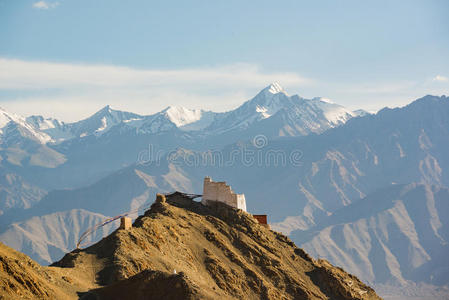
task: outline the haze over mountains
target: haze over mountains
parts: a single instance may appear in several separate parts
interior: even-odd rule
[[[444,263],[448,240],[447,225],[449,170],[449,102],[447,97],[426,96],[402,108],[384,109],[373,115],[360,111],[354,112],[322,98],[306,99],[296,95],[290,96],[277,84],[272,84],[235,110],[223,113],[172,107],[150,116],[112,110],[109,105],[87,119],[69,124],[38,116],[25,118],[3,111],[1,117],[0,156],[1,224],[0,240],[29,255],[38,262],[49,263],[60,258],[63,252],[73,248],[77,239],[75,235],[105,216],[117,215],[153,201],[155,192],[168,192],[176,190],[200,193],[204,175],[229,182],[235,190],[246,194],[248,210],[254,213],[267,213],[274,229],[290,234],[294,242],[359,276],[363,280],[375,285],[408,287],[412,284],[424,284],[433,291],[435,297],[446,295],[448,265]],[[96,237],[107,234],[107,229]],[[421,293],[418,287],[413,293]]]

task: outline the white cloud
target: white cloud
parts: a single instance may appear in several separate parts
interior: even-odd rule
[[[15,112],[25,115],[36,114],[59,117],[65,120],[75,120],[86,116],[105,105],[110,104],[115,108],[133,111],[139,113],[153,113],[169,105],[181,105],[193,108],[201,108],[222,111],[234,108],[255,95],[262,88],[274,81],[280,82],[286,89],[302,87],[313,84],[312,80],[303,77],[295,73],[285,72],[265,72],[255,65],[249,64],[236,64],[224,66],[168,70],[142,69],[108,65],[92,65],[40,62],[6,59],[0,59],[0,90],[7,91],[8,99],[3,96],[0,105]],[[30,96],[18,98],[21,93]]]
[[[449,78],[441,75],[438,75],[434,77],[433,80],[433,81],[442,82],[449,82]]]
[[[449,82],[440,75],[433,79],[384,81],[355,82],[321,81],[312,80],[291,72],[268,72],[252,64],[235,64],[222,66],[165,70],[161,69],[142,69],[119,66],[59,63],[17,60],[0,58],[0,105],[6,109],[24,115],[39,114],[58,118],[67,121],[74,121],[88,116],[107,104],[117,109],[130,111],[142,114],[150,114],[161,110],[169,105],[178,105],[190,108],[200,108],[218,111],[224,111],[233,109],[252,97],[264,87],[277,80],[291,95],[297,93],[307,98],[322,96],[330,98],[337,103],[352,109],[376,110],[386,106],[392,107],[404,105],[427,94],[440,95],[449,93]]]
[[[142,86],[149,87],[172,86],[182,86],[189,89],[204,89],[208,87],[232,86],[255,87],[267,84],[276,79],[287,86],[310,83],[310,81],[294,73],[265,73],[256,66],[248,64],[237,64],[217,67],[171,70],[137,69],[127,67],[104,65],[93,65],[67,64],[43,62],[34,62],[6,59],[0,59],[0,89],[27,89],[89,87],[129,87]]]
[[[59,2],[53,2],[43,1],[40,1],[33,3],[33,8],[40,9],[44,9],[46,10],[54,8],[58,6],[59,4]]]

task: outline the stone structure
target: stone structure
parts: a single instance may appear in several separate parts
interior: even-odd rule
[[[202,201],[202,205],[207,205],[207,201],[216,201],[224,203],[230,206],[235,208],[240,209],[246,212],[246,202],[244,194],[238,194],[234,193],[230,186],[225,183],[227,182],[215,182],[209,177],[205,177],[204,181]]]
[[[122,217],[120,220],[120,225],[119,229],[123,229],[128,230],[132,227],[132,219],[129,217]]]

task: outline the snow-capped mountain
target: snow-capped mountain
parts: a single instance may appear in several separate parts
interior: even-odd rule
[[[254,123],[271,117],[281,109],[291,105],[290,99],[286,93],[279,84],[275,83],[263,89],[253,99],[249,100],[236,109],[228,112],[222,113],[217,115],[214,121],[207,129],[211,133],[218,133],[238,129],[242,130],[247,128]]]
[[[107,132],[112,128],[117,125],[123,122],[130,122],[142,119],[142,116],[133,113],[115,110],[111,109],[109,105],[107,105],[92,116],[88,118],[75,123],[69,124],[70,131],[72,132],[74,136],[81,137],[90,135],[94,135],[98,136],[103,134]]]
[[[22,122],[39,134],[42,141],[56,144],[75,139],[81,139],[88,136],[100,137],[112,129],[123,134],[127,132],[134,134],[155,134],[177,129],[202,136],[214,136],[241,132],[243,140],[254,131],[261,133],[267,133],[267,137],[306,135],[310,133],[320,133],[330,128],[341,125],[354,116],[364,115],[364,112],[353,112],[325,98],[306,99],[296,95],[290,97],[278,83],[273,83],[265,88],[253,98],[234,110],[222,113],[174,106],[170,106],[163,110],[152,115],[143,115],[111,109],[109,105],[105,107],[86,119],[72,123],[66,123],[50,118],[45,118],[41,116],[31,116]]]
[[[178,128],[185,131],[194,131],[201,130],[208,126],[212,121],[216,113],[202,110],[192,110],[182,107],[170,106],[160,112],[150,115],[145,116],[113,109],[108,105],[86,119],[72,123],[65,123],[55,119],[38,116],[30,116],[25,120],[36,129],[41,131],[51,137],[51,143],[59,143],[77,138],[82,138],[93,135],[98,137],[108,132],[113,128],[122,132],[130,131],[139,134],[153,134]]]
[[[183,107],[175,106],[169,106],[161,112],[163,114],[172,122],[179,128],[186,131],[196,131],[201,130],[207,127],[211,124],[215,117],[216,113],[199,109],[188,109]]]
[[[35,128],[30,124],[21,116],[8,112],[0,107],[0,141],[3,145],[18,142],[22,138],[27,138],[39,143],[44,144],[51,141],[51,137],[47,134]]]
[[[26,121],[30,124],[35,128],[45,133],[51,137],[51,142],[58,143],[75,137],[73,135],[70,131],[69,127],[65,123],[53,118],[45,118],[41,116],[31,116],[26,118]]]
[[[215,118],[214,122],[205,129],[211,134],[217,134],[236,130],[238,131],[249,130],[259,123],[263,126],[258,130],[263,133],[265,128],[264,124],[270,124],[268,131],[275,129],[273,135],[277,136],[288,135],[292,136],[301,135],[306,135],[310,133],[320,133],[330,128],[343,124],[349,119],[355,116],[353,112],[337,104],[331,103],[328,99],[320,98],[306,99],[297,95],[289,96],[283,88],[277,83],[273,83],[261,91],[252,99],[246,102],[235,110],[219,114]],[[271,119],[277,121],[266,121]]]
[[[51,137],[51,142],[57,143],[76,138],[82,138],[91,135],[99,136],[109,131],[113,127],[123,122],[128,122],[136,120],[140,120],[144,117],[133,113],[125,112],[111,109],[109,105],[107,105],[93,115],[83,120],[72,123],[66,123],[50,118],[45,119],[43,116],[31,116],[26,119],[28,123],[32,124],[35,128],[44,132]]]
[[[5,115],[5,123],[11,119],[21,121],[11,122],[1,130],[7,133],[0,135],[4,145],[12,145],[26,151],[7,150],[4,154],[8,162],[24,168],[16,171],[31,183],[49,190],[56,188],[71,188],[81,186],[101,178],[109,173],[139,161],[158,159],[156,154],[174,150],[180,147],[188,149],[203,151],[211,149],[219,149],[234,142],[252,140],[256,135],[263,134],[269,139],[285,136],[303,136],[313,133],[322,133],[328,129],[341,125],[353,116],[352,112],[323,98],[305,99],[295,95],[290,97],[279,84],[275,83],[265,88],[253,98],[234,110],[222,113],[171,106],[152,115],[142,115],[112,109],[109,105],[105,107],[86,119],[72,123],[65,123],[54,119],[35,116],[24,118]],[[35,169],[31,174],[26,168],[37,165],[47,169]],[[34,147],[36,136],[41,146]]]
[[[57,188],[73,188],[99,179],[109,173],[139,161],[146,161],[158,158],[147,155],[150,149],[156,153],[171,151],[180,147],[200,151],[220,148],[238,141],[247,141],[259,134],[263,134],[269,139],[285,136],[303,136],[312,133],[321,133],[328,129],[341,125],[353,116],[352,112],[323,98],[305,99],[295,95],[290,97],[279,84],[273,83],[236,109],[222,113],[171,106],[152,115],[142,115],[116,110],[106,106],[88,118],[72,123],[65,123],[55,119],[33,116],[25,118],[3,111],[0,115],[0,140],[3,146],[0,150],[0,155],[9,163],[20,168],[12,172],[16,172],[32,184],[42,187],[46,190]],[[27,168],[36,166],[46,169],[34,169],[30,173]]]

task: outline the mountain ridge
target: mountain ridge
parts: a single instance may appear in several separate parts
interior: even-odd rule
[[[357,115],[355,113],[329,101],[325,101],[318,97],[311,100],[307,100],[296,95],[290,97],[278,83],[273,83],[260,91],[254,98],[247,101],[237,108],[223,113],[219,113],[197,109],[189,109],[182,107],[170,106],[161,111],[154,114],[145,116],[129,112],[114,110],[108,105],[98,111],[88,118],[72,123],[66,123],[50,118],[45,118],[41,116],[32,116],[25,119],[37,129],[52,137],[52,143],[60,143],[75,138],[81,138],[88,135],[102,135],[112,127],[124,123],[130,127],[140,128],[141,124],[153,119],[164,118],[178,128],[189,131],[200,131],[204,130],[210,134],[215,134],[238,128],[244,128],[253,123],[271,117],[281,109],[289,109],[296,101],[297,110],[302,104],[308,107],[300,111],[302,115],[323,111],[321,125],[326,129],[343,123],[348,119]],[[305,131],[320,132],[324,129],[315,128],[316,126]],[[334,107],[333,111],[330,115],[327,107]],[[294,134],[304,134],[299,131]],[[300,98],[304,103],[299,103]]]

